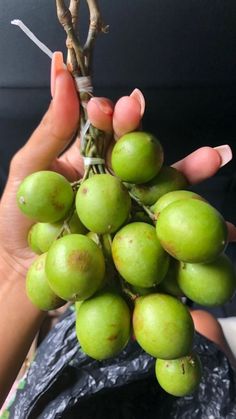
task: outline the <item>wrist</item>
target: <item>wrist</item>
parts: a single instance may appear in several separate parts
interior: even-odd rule
[[[0,342],[5,342],[0,347],[0,406],[7,395],[25,359],[33,340],[39,329],[46,315],[46,313],[39,310],[30,302],[26,294],[25,285],[26,268],[23,264],[19,263],[8,255],[0,253]]]

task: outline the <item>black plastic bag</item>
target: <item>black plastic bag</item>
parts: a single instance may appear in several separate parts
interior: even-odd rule
[[[117,358],[101,362],[96,361],[83,354],[77,341],[75,331],[75,314],[70,308],[48,335],[39,347],[36,357],[29,370],[25,382],[24,388],[19,389],[14,402],[9,409],[10,414],[8,417],[16,419],[54,419],[58,418],[97,419],[154,419],[179,418],[183,419],[198,418],[205,419],[236,418],[236,396],[235,375],[225,356],[215,345],[198,334],[195,337],[195,347],[201,358],[203,366],[203,377],[199,388],[193,395],[181,398],[172,397],[164,392],[159,386],[154,375],[154,368],[155,360],[144,352],[133,340]]]

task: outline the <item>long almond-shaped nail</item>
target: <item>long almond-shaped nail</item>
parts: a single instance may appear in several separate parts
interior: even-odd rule
[[[140,113],[141,117],[143,116],[145,109],[145,99],[142,93],[139,89],[135,88],[131,94],[130,93],[130,97],[131,97],[137,100],[140,105]]]
[[[54,97],[56,84],[56,79],[59,72],[66,69],[66,67],[63,61],[63,56],[62,52],[58,51],[56,53],[55,51],[52,58],[51,69],[51,93],[52,97]]]
[[[228,162],[232,160],[232,151],[229,145],[225,144],[226,145],[221,145],[213,148],[218,152],[218,153],[221,159],[221,163],[220,167],[222,167],[228,163]]]

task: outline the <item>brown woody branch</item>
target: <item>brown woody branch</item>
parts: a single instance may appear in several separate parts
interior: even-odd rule
[[[78,72],[83,76],[87,75],[86,67],[84,61],[84,57],[83,52],[80,46],[80,43],[73,26],[72,17],[70,10],[67,7],[64,2],[64,0],[56,0],[57,10],[57,14],[59,21],[64,28],[67,34],[67,47],[72,50],[73,47],[75,57],[77,61],[78,67]],[[72,56],[73,58],[73,54],[72,52]],[[74,62],[73,65],[75,64]]]
[[[88,7],[89,9],[90,19],[90,23],[86,42],[84,46],[84,54],[86,62],[86,66],[88,69],[90,74],[90,72],[91,65],[93,50],[95,41],[99,32],[107,32],[109,26],[105,26],[102,20],[97,0],[87,0]]]

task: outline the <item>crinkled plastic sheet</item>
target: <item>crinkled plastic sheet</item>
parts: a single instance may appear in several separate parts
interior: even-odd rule
[[[56,419],[60,418],[93,419],[154,419],[179,418],[183,419],[198,418],[205,419],[236,418],[236,398],[235,375],[223,353],[213,344],[199,335],[195,335],[195,347],[201,358],[203,366],[203,377],[199,388],[193,395],[182,398],[172,397],[161,390],[154,376],[154,366],[155,360],[142,351],[136,342],[131,342],[121,354],[114,359],[100,362],[91,359],[82,352],[76,338],[75,329],[75,314],[72,310],[68,310],[42,343],[27,375],[24,388],[18,390],[16,398],[10,409],[10,418],[18,419]]]

